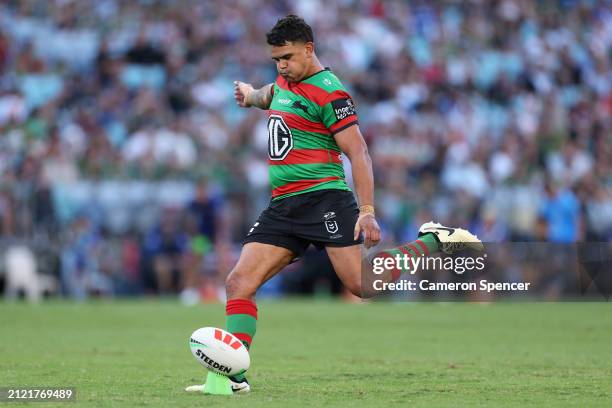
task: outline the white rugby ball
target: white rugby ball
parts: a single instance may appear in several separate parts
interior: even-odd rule
[[[191,336],[189,342],[191,351],[194,357],[206,368],[211,371],[227,376],[231,376],[243,373],[250,367],[250,356],[248,351],[242,342],[229,332],[218,328],[210,327],[205,327],[196,330]]]

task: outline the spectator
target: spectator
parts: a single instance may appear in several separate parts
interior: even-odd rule
[[[551,242],[564,243],[570,243],[575,242],[579,239],[581,226],[580,208],[579,203],[574,194],[571,190],[561,189],[550,182],[546,184],[546,197],[542,203],[541,214],[542,219],[547,222],[547,240]]]
[[[274,66],[266,56],[265,33],[279,17],[291,11],[304,15],[319,35],[316,45],[321,60],[339,73],[358,105],[361,126],[375,165],[380,223],[395,240],[412,233],[423,214],[441,221],[475,225],[487,239],[573,241],[582,239],[609,240],[612,233],[612,120],[612,12],[607,1],[541,3],[518,0],[455,3],[352,0],[326,3],[323,13],[303,2],[230,1],[138,3],[110,0],[99,7],[35,0],[28,8],[12,1],[0,6],[0,229],[4,235],[31,239],[35,234],[59,235],[66,293],[83,298],[93,291],[106,293],[125,284],[137,293],[141,286],[166,293],[198,285],[196,275],[220,283],[256,211],[269,200],[266,172],[266,118],[262,113],[237,110],[231,98],[231,81],[239,77],[259,85],[275,80]],[[130,272],[121,273],[102,254],[124,254]],[[558,187],[541,188],[545,178]],[[162,210],[169,205],[176,209],[172,216]],[[192,182],[206,178],[207,185]]]
[[[179,227],[179,214],[175,211],[167,209],[162,213],[160,224],[151,229],[145,236],[143,242],[143,265],[146,269],[147,279],[146,287],[152,289],[161,294],[169,294],[174,292],[178,289],[181,269],[181,259],[187,249],[188,242],[186,237]]]

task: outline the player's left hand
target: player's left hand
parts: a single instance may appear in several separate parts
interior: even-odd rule
[[[363,231],[364,237],[364,244],[366,248],[369,248],[376,245],[380,242],[381,236],[380,228],[373,214],[369,213],[359,215],[358,219],[355,226],[354,233],[354,239],[357,240]]]

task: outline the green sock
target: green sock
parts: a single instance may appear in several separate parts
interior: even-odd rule
[[[253,338],[256,332],[257,312],[257,308],[256,303],[248,299],[231,299],[227,301],[226,308],[226,330],[231,333],[243,343],[247,349],[250,349]],[[233,376],[239,381],[245,378],[244,374]]]

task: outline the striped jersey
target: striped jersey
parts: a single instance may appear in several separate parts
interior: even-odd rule
[[[341,156],[341,151],[333,136],[344,129],[357,123],[357,116],[352,99],[334,73],[326,68],[297,83],[290,83],[280,75],[276,79],[272,91],[273,95],[269,111],[268,127],[269,139],[269,177],[272,187],[272,199],[276,200],[295,195],[325,189],[350,190],[346,182]]]

